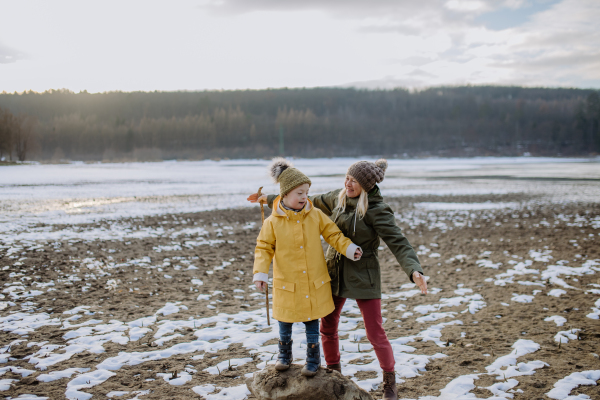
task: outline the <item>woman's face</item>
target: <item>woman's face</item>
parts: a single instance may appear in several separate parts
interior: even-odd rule
[[[359,196],[363,190],[359,183],[351,176],[347,174],[345,181],[345,183],[346,193],[348,197],[353,198]]]

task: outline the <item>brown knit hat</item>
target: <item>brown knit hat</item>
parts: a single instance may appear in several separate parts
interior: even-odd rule
[[[311,186],[311,181],[307,176],[297,169],[293,167],[293,164],[284,158],[278,157],[273,159],[272,163],[269,168],[270,174],[275,183],[280,183],[280,194],[282,198],[295,188],[303,184],[307,183]]]
[[[359,161],[351,165],[346,174],[353,177],[361,185],[362,189],[367,192],[371,191],[376,184],[382,182],[388,165],[387,160],[383,159],[379,159],[375,163],[367,161]]]

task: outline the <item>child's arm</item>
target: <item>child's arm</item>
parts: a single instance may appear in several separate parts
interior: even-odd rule
[[[257,244],[255,250],[255,257],[253,271],[254,276],[253,281],[260,290],[262,290],[268,281],[268,277],[269,267],[274,256],[275,246],[275,233],[270,219],[268,218],[263,225],[257,239]]]
[[[362,249],[345,236],[343,234],[334,222],[323,213],[319,211],[321,234],[326,242],[336,249],[339,253],[344,255],[351,260],[355,261],[359,260],[362,255]]]

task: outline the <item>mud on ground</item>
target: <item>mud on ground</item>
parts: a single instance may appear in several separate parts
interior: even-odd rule
[[[418,376],[402,378],[399,390],[400,398],[415,399],[425,395],[436,396],[454,377],[485,372],[494,359],[512,352],[511,346],[519,339],[528,339],[540,344],[539,350],[519,358],[519,362],[538,360],[548,364],[531,375],[520,376],[513,393],[515,399],[544,398],[557,381],[575,372],[600,369],[600,320],[590,317],[600,293],[600,207],[596,204],[551,205],[514,194],[502,198],[486,196],[387,198],[397,214],[398,223],[419,254],[432,293],[407,297],[384,296],[385,329],[390,339],[415,336],[406,344],[414,348],[414,354],[447,356],[429,360]],[[55,238],[38,241],[33,237],[6,244],[0,250],[0,281],[4,283],[0,307],[0,369],[11,366],[0,378],[7,385],[1,395],[14,398],[26,393],[64,400],[68,384],[76,375],[42,383],[37,377],[70,368],[91,368],[123,352],[149,352],[195,341],[199,330],[219,327],[219,322],[173,329],[174,337],[164,342],[154,339],[161,326],[170,321],[182,321],[263,309],[265,300],[251,288],[253,253],[261,212],[256,208],[177,214],[75,226],[37,226],[32,232],[55,231]],[[81,391],[92,394],[92,399],[104,399],[109,392],[126,391],[119,399],[174,399],[203,398],[190,388],[211,383],[217,389],[243,385],[245,376],[257,370],[261,358],[239,342],[213,352],[191,352],[121,367],[106,381]],[[136,341],[129,331],[120,343],[107,339],[100,350],[79,352],[42,370],[32,365],[32,355],[43,361],[42,345],[70,345],[70,331],[112,321],[128,322],[156,314],[157,320]],[[446,307],[438,311],[456,313],[434,322],[417,322],[424,314],[414,311],[415,306],[441,304],[443,298],[456,297],[457,293],[480,294],[486,304],[474,312],[462,312],[466,306]],[[383,273],[383,292],[389,295],[405,290],[409,281],[383,242],[380,257]],[[522,206],[516,209],[465,210],[461,211],[427,210],[414,205],[423,202],[479,202],[486,201],[520,202]],[[540,279],[549,266],[582,267],[586,262],[597,267],[581,272]],[[443,327],[438,343],[417,336],[429,326],[458,319],[462,323]],[[499,380],[481,374],[472,393],[481,399],[493,396],[487,388]],[[30,326],[29,331],[15,331],[15,324],[30,315],[46,314],[49,319]],[[249,362],[212,373],[206,370],[229,359],[252,358]],[[159,373],[173,376],[187,370],[192,379],[179,386],[168,383]],[[515,269],[520,263],[537,272],[514,276],[512,280],[497,276]],[[598,386],[579,386],[572,393],[598,398]],[[574,340],[559,344],[555,337],[559,332],[577,329]],[[544,319],[550,316],[562,316],[568,321],[562,326]],[[178,312],[156,313],[171,302]],[[359,380],[376,377],[378,372],[360,372]],[[44,349],[55,356],[65,349]],[[358,342],[368,349],[368,342],[365,336]],[[79,331],[81,336],[101,334]],[[380,397],[381,386],[371,393]],[[555,298],[556,289],[565,291]],[[275,344],[272,339],[263,346]]]

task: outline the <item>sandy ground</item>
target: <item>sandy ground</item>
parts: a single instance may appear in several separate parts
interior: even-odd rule
[[[512,393],[515,399],[543,399],[556,382],[577,371],[600,370],[600,320],[589,317],[600,294],[600,206],[596,204],[551,205],[517,195],[448,197],[432,196],[386,199],[397,213],[398,222],[419,254],[432,290],[429,295],[389,296],[406,289],[409,282],[385,245],[380,252],[383,274],[385,328],[390,340],[406,337],[415,354],[429,356],[442,353],[446,358],[430,358],[414,377],[403,376],[399,389],[400,398],[415,399],[425,396],[437,396],[456,377],[481,373],[498,357],[510,354],[514,343],[523,338],[539,344],[539,349],[519,358],[518,362],[541,361],[546,364],[529,375],[520,375]],[[0,394],[10,399],[25,394],[64,400],[68,384],[78,374],[44,383],[37,379],[43,374],[73,368],[91,368],[122,353],[145,353],[195,341],[200,331],[219,327],[219,321],[210,322],[210,317],[263,309],[265,300],[251,288],[253,252],[261,215],[258,208],[225,210],[189,214],[176,214],[132,220],[76,226],[38,226],[41,230],[86,232],[114,230],[129,232],[120,239],[58,236],[56,240],[15,242],[0,249],[0,280],[3,284],[3,308],[0,312],[0,383],[8,384]],[[174,399],[203,398],[190,389],[211,384],[218,388],[237,387],[265,360],[239,341],[214,351],[194,351],[123,366],[113,371],[115,375],[92,387],[80,389],[102,400],[111,392],[126,391],[117,399]],[[100,323],[109,326],[112,321],[128,322],[155,315],[157,320],[148,322],[149,329],[134,338],[130,330],[120,342],[107,335],[99,351],[81,350],[41,370],[33,362],[59,356],[65,347],[41,347],[70,345],[75,330],[82,336],[93,338],[103,333],[81,331]],[[438,210],[424,211],[413,203],[432,202],[482,203],[486,201],[522,203],[520,208],[452,211]],[[465,304],[440,308],[443,298],[480,294],[484,302],[474,313],[464,311]],[[489,385],[507,380],[480,374],[471,392],[479,398],[493,397]],[[202,320],[204,325],[173,328],[169,335],[180,334],[162,343],[156,340],[158,331],[170,321],[189,321]],[[425,315],[413,310],[418,305],[437,305],[438,311],[455,313],[430,323],[416,320]],[[438,342],[417,335],[429,326],[458,320],[462,322],[442,327]],[[206,370],[226,360],[252,358],[249,362],[214,373]],[[600,398],[598,386],[579,386],[570,393]],[[181,385],[170,384],[160,373],[179,377],[186,370],[192,378]],[[556,334],[574,329],[575,338],[559,345]],[[542,276],[553,265],[572,268],[566,273]],[[355,375],[358,381],[377,377],[377,371],[362,371]],[[44,323],[24,322],[27,315],[48,315]],[[167,303],[173,303],[178,312],[157,314]],[[567,320],[561,327],[545,318],[552,316],[562,316]],[[518,274],[510,281],[510,269],[538,271]],[[369,364],[373,359],[357,357],[352,363]],[[368,352],[368,340],[363,336],[357,342]],[[14,330],[18,324],[30,326],[27,332]],[[565,291],[558,297],[548,294],[557,288]],[[271,347],[276,341],[272,339],[262,345]],[[223,391],[219,398],[234,398]],[[586,262],[595,268],[580,269]],[[380,386],[371,393],[381,396]],[[121,336],[125,329],[112,329]],[[89,308],[73,311],[79,305]],[[365,329],[360,321],[356,329]]]

